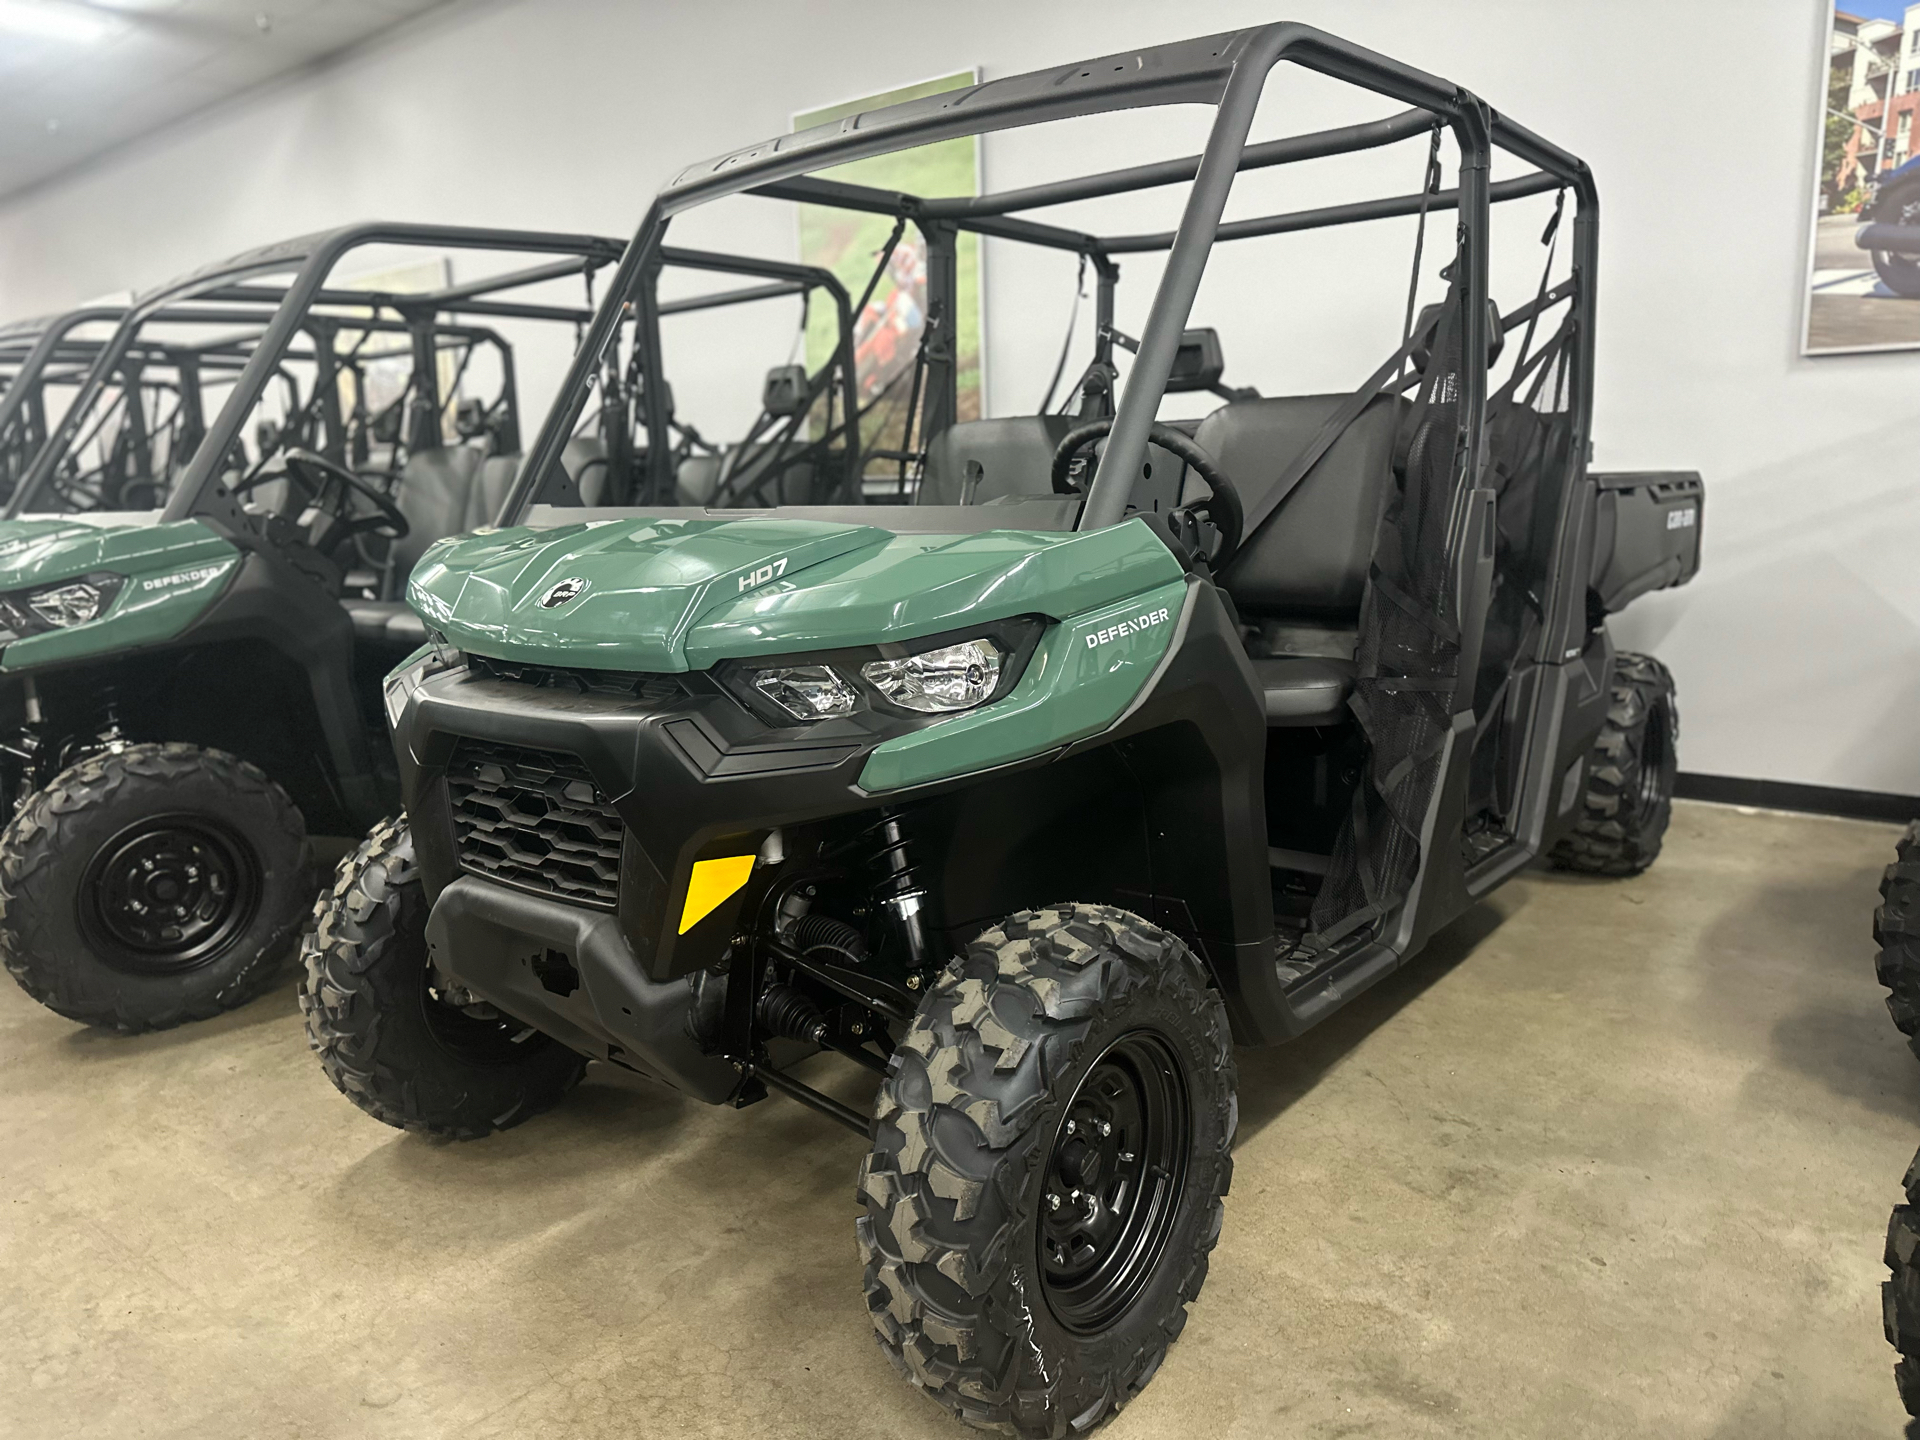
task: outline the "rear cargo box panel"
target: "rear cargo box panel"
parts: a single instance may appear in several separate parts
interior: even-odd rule
[[[1597,488],[1595,536],[1590,584],[1604,610],[1614,612],[1646,593],[1687,583],[1697,573],[1700,562],[1705,483],[1697,472],[1617,472],[1592,475]]]

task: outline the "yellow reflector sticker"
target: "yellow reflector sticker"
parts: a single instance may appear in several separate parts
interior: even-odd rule
[[[695,861],[677,933],[684,934],[742,887],[749,877],[756,858],[754,853],[740,856]]]

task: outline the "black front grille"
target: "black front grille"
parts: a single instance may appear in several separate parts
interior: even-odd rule
[[[662,703],[683,696],[684,690],[679,680],[667,675],[533,664],[469,654],[467,658],[468,672],[475,677],[545,689],[556,689],[573,693],[637,699],[650,703]]]
[[[623,823],[579,759],[571,755],[463,738],[457,743],[446,777],[460,863],[467,871],[578,904],[611,909],[616,903]]]

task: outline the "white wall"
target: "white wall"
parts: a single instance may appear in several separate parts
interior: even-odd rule
[[[1920,475],[1920,354],[1801,359],[1797,353],[1823,14],[1821,0],[1692,0],[1683,14],[1647,0],[1477,0],[1471,7],[1418,0],[1298,0],[1284,11],[1454,79],[1591,161],[1602,193],[1597,459],[1603,467],[1696,467],[1708,476],[1707,567],[1691,588],[1641,602],[1619,627],[1625,642],[1658,651],[1679,673],[1684,708],[1683,762],[1688,770],[1920,794]],[[897,4],[623,3],[619,0],[526,0],[459,6],[373,52],[173,130],[0,210],[0,317],[53,309],[108,290],[149,285],[220,253],[345,220],[372,216],[628,231],[652,188],[681,163],[785,130],[791,111],[978,63],[992,76],[1082,57],[1094,29],[1110,49],[1266,21],[1277,11],[1237,0],[1071,5],[1018,0]],[[1066,274],[1029,275],[989,254],[989,327],[1030,319],[1058,341]],[[1270,280],[1306,314],[1355,273],[1354,251]],[[984,162],[991,182],[1021,182],[1038,160],[1011,137],[989,137]],[[1053,357],[1045,348],[1035,362],[993,375],[996,402],[1010,409]],[[1288,203],[1314,203],[1311,175],[1287,192]],[[1405,234],[1380,250],[1404,257]],[[1384,354],[1371,336],[1354,353]]]

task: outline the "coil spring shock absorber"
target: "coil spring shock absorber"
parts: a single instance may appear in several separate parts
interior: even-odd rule
[[[868,863],[881,873],[872,893],[874,902],[890,911],[897,921],[907,944],[910,967],[917,971],[928,967],[930,949],[926,929],[924,902],[927,892],[921,884],[909,851],[909,843],[898,813],[887,813],[870,832],[879,843]]]

